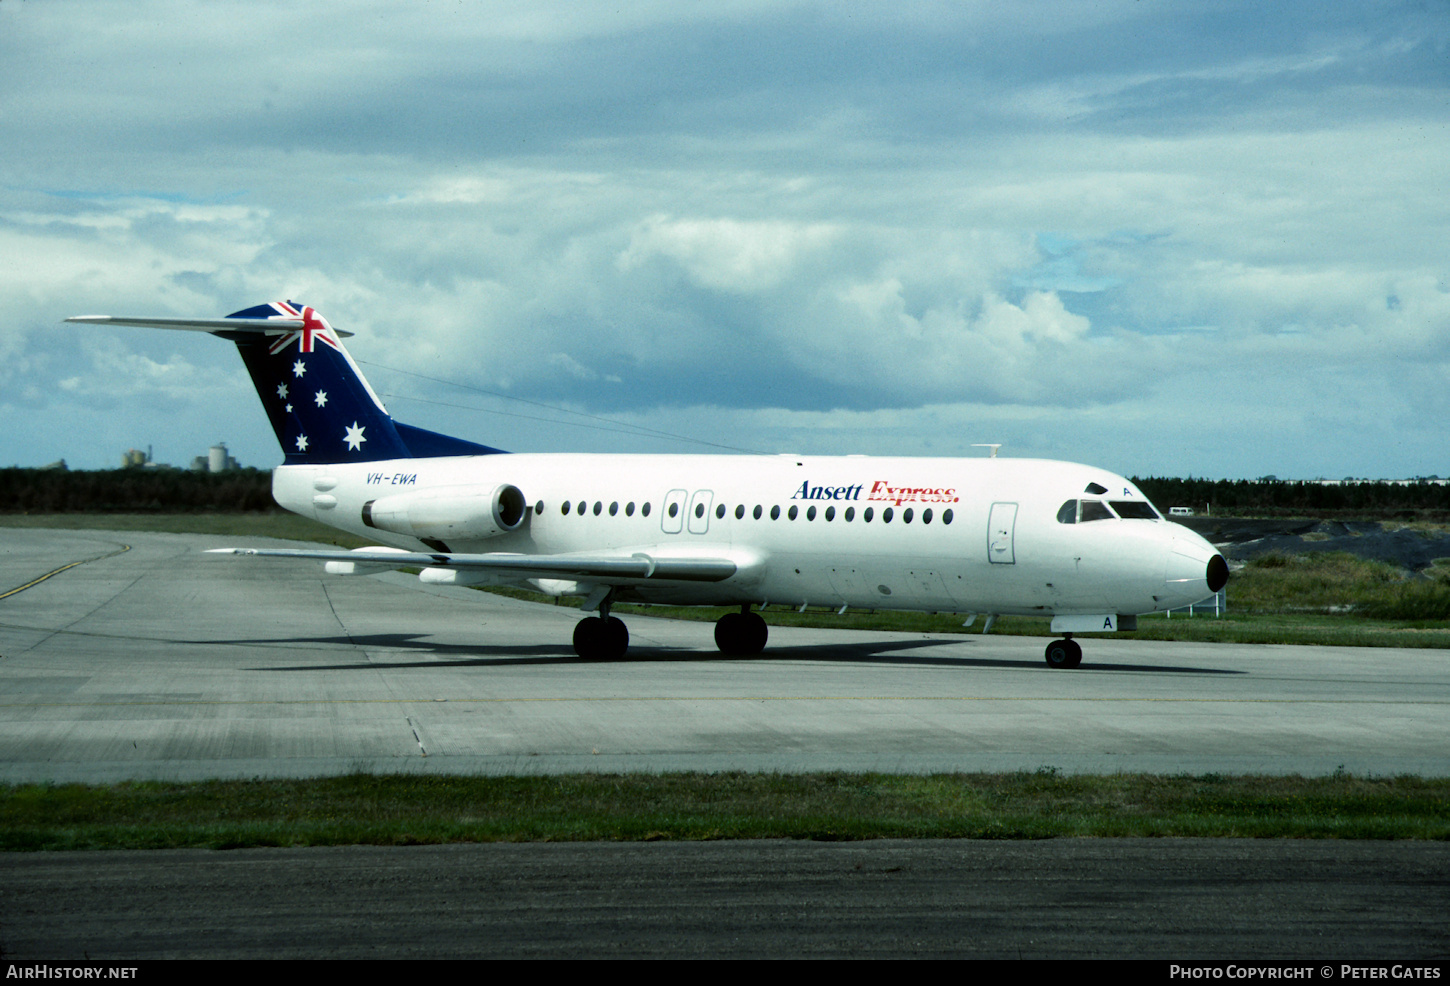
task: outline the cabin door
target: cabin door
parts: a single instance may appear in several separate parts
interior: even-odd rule
[[[992,503],[989,520],[988,543],[988,562],[999,564],[1015,564],[1015,551],[1014,542],[1015,520],[1018,508],[1017,503]]]

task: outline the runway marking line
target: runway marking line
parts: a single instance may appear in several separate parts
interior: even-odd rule
[[[4,599],[24,591],[68,570],[83,564],[109,557],[131,550],[130,545],[122,545],[119,550],[100,556],[71,563],[39,577],[25,584],[0,594],[0,599]]]

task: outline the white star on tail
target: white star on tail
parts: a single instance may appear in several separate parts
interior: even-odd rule
[[[326,393],[320,390],[315,394],[315,400],[318,407],[322,407],[326,405],[328,399]]]
[[[360,427],[355,420],[352,425],[346,429],[346,433],[343,440],[351,450],[360,450],[361,443],[367,440],[363,435],[366,426]]]
[[[301,378],[306,372],[306,367],[302,360],[298,359],[293,365],[294,376]]]
[[[299,435],[296,440],[297,451],[302,452],[306,451],[308,444],[308,438],[304,435]]]
[[[288,388],[284,381],[277,386],[277,397],[285,399],[288,395]]]

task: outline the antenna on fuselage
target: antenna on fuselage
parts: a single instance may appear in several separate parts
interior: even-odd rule
[[[991,449],[989,458],[996,458],[998,455],[998,451],[1002,446],[1003,443],[973,443],[973,447],[986,447]]]

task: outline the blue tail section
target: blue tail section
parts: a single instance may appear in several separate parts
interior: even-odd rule
[[[262,336],[255,331],[215,332],[236,342],[285,455],[285,464],[323,464],[437,456],[495,454],[501,450],[395,422],[343,346],[337,332],[313,309],[290,302],[279,302],[236,311],[227,318],[246,319],[253,327],[258,319],[301,321],[301,328]]]

